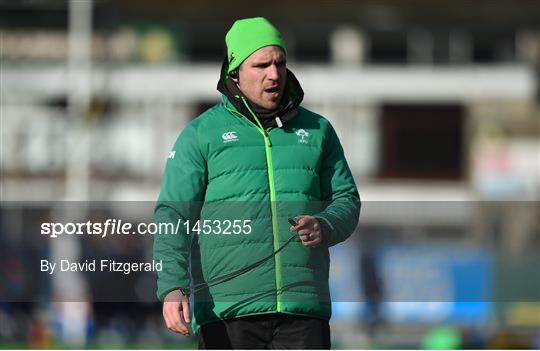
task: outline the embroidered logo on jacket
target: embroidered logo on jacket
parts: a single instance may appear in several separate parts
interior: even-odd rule
[[[168,158],[169,159],[174,159],[176,151],[170,151]]]
[[[226,132],[222,134],[222,138],[224,143],[235,142],[239,140],[238,137],[234,131],[229,131],[231,132]]]
[[[310,134],[305,130],[303,129],[295,129],[295,133],[298,137],[298,143],[305,144],[309,143],[307,138],[308,138]]]

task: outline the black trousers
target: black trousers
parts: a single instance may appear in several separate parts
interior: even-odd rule
[[[199,332],[199,349],[330,349],[330,330],[328,321],[315,318],[277,313],[243,317],[211,323],[202,326]]]

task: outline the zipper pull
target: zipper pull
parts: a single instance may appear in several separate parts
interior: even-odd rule
[[[280,116],[276,116],[275,120],[277,124],[278,128],[282,128],[283,126],[283,124],[280,118],[278,117]]]

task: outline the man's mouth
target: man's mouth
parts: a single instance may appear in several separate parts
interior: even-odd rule
[[[278,93],[279,91],[279,86],[274,86],[276,87],[267,88],[266,87],[265,92],[270,93]]]
[[[276,99],[279,97],[279,93],[280,91],[279,86],[277,86],[273,87],[264,89],[264,92],[269,95],[272,99]]]

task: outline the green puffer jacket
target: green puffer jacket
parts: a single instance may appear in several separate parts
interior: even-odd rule
[[[254,123],[239,112],[225,95],[222,101],[188,124],[178,138],[167,162],[160,195],[155,211],[155,222],[179,224],[180,231],[174,235],[162,233],[154,237],[154,259],[163,261],[163,269],[158,274],[158,297],[161,301],[172,290],[197,285],[238,270],[271,255],[296,234],[290,231],[289,217],[307,214],[315,216],[324,226],[324,242],[317,247],[304,247],[297,238],[263,264],[233,279],[203,289],[195,293],[193,327],[196,332],[199,326],[216,320],[251,315],[277,312],[328,319],[331,315],[331,303],[329,291],[329,247],[346,239],[354,230],[358,222],[360,203],[358,192],[335,131],[326,119],[299,106],[295,117],[285,122],[282,128],[271,127],[264,130],[258,121]]]

